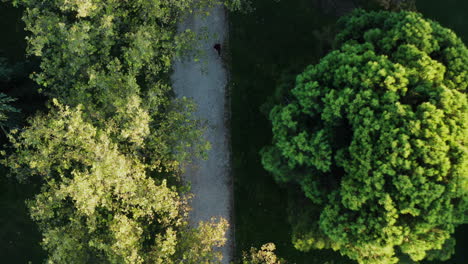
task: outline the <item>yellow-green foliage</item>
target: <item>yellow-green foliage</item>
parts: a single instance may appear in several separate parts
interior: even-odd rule
[[[16,100],[2,93],[0,93],[0,126],[2,129],[8,119],[8,113],[14,112],[18,112],[19,110],[11,106],[10,104]]]
[[[267,244],[262,245],[260,250],[257,249],[253,247],[251,248],[249,253],[243,252],[242,264],[283,264],[287,262],[282,259],[277,257],[274,251],[275,251],[276,247],[275,244],[271,243],[267,243]]]
[[[120,142],[119,147],[124,148],[126,152],[140,153],[153,163],[155,170],[164,171],[176,168],[179,163],[190,157],[185,152],[188,146],[198,153],[207,150],[207,144],[201,140],[201,123],[190,117],[194,107],[189,100],[175,101],[171,99],[171,88],[168,82],[171,63],[180,50],[185,48],[194,35],[189,31],[180,33],[176,33],[176,25],[186,12],[192,12],[196,7],[200,10],[216,1],[212,0],[196,1],[169,1],[155,0],[133,1],[107,0],[40,1],[34,0],[18,0],[14,3],[25,7],[24,21],[27,29],[31,33],[28,37],[28,53],[40,57],[41,72],[33,73],[33,77],[45,94],[57,99],[63,104],[71,106],[81,105],[87,120],[99,128],[112,127],[111,138]],[[149,142],[156,139],[155,133],[160,135],[157,139],[164,142]],[[172,133],[160,133],[169,127]]]
[[[192,116],[195,106],[189,99],[173,99],[169,79],[169,71],[174,58],[193,36],[190,32],[176,33],[176,24],[185,12],[200,11],[217,1],[211,0],[195,1],[191,0],[177,1],[155,0],[130,1],[112,0],[81,0],[59,1],[18,0],[14,3],[24,6],[25,12],[23,19],[30,34],[28,38],[29,54],[39,56],[41,71],[33,74],[33,78],[43,88],[43,92],[54,99],[48,113],[31,118],[29,126],[14,132],[10,137],[13,147],[12,154],[4,160],[19,180],[34,180],[42,183],[41,192],[28,203],[32,218],[37,222],[43,235],[43,246],[48,252],[48,263],[168,263],[219,263],[221,255],[213,249],[225,244],[224,234],[228,225],[225,220],[200,223],[199,227],[193,228],[187,226],[187,200],[179,195],[180,186],[178,177],[182,162],[186,162],[196,155],[203,155],[210,145],[202,138],[203,124]]]
[[[16,152],[9,156],[6,161],[20,180],[40,180],[45,182],[40,193],[32,200],[28,202],[32,218],[37,222],[43,234],[43,247],[49,252],[48,263],[178,263],[183,260],[189,263],[203,263],[207,260],[216,261],[222,258],[212,249],[223,245],[225,241],[224,235],[227,225],[226,221],[201,223],[199,228],[187,228],[185,220],[185,201],[180,198],[176,190],[168,186],[165,180],[155,180],[146,174],[147,165],[120,152],[117,145],[108,136],[108,131],[100,130],[84,120],[81,108],[72,109],[61,105],[54,101],[56,105],[47,115],[37,116],[30,121],[30,125],[21,132],[15,131],[10,137]]]
[[[453,251],[453,233],[456,226],[468,221],[463,217],[467,210],[468,176],[467,128],[468,110],[466,91],[468,84],[468,50],[459,38],[451,31],[430,20],[426,20],[416,13],[366,12],[358,10],[340,21],[341,30],[336,39],[337,50],[331,52],[316,65],[310,66],[298,76],[289,96],[290,104],[275,106],[270,113],[273,129],[273,145],[265,148],[262,153],[264,167],[273,174],[277,182],[294,182],[300,185],[306,197],[310,199],[309,208],[291,212],[294,233],[293,238],[296,247],[302,250],[326,247],[335,249],[361,263],[398,263],[399,253],[409,255],[415,262],[426,257],[447,259]]]
[[[157,182],[146,176],[144,165],[127,157],[118,151],[116,144],[112,143],[104,131],[100,131],[84,121],[80,109],[73,110],[59,105],[57,109],[53,109],[50,114],[36,117],[31,120],[31,125],[16,137],[11,137],[17,152],[9,157],[11,167],[21,179],[25,179],[38,176],[46,182],[41,192],[34,200],[29,202],[32,218],[37,221],[44,237],[43,246],[50,252],[49,259],[50,263],[89,263],[94,257],[100,263],[142,263],[144,242],[153,245],[155,237],[151,230],[157,228],[164,235],[171,233],[173,226],[181,225],[178,221],[180,199],[175,191],[168,188],[165,181]]]

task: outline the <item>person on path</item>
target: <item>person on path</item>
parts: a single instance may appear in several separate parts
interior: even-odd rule
[[[217,43],[216,44],[215,43],[213,47],[217,52],[220,57],[221,55],[221,44]]]

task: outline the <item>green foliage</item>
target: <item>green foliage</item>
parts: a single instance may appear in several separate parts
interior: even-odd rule
[[[4,161],[20,181],[29,181],[33,177],[43,183],[41,191],[28,205],[33,219],[37,222],[43,234],[43,247],[49,252],[48,261],[54,263],[217,263],[222,256],[213,250],[223,244],[227,225],[226,221],[201,223],[198,228],[187,227],[187,201],[178,194],[185,188],[174,184],[174,179],[179,180],[181,162],[188,162],[195,156],[204,154],[210,145],[202,138],[204,124],[192,116],[195,106],[189,99],[173,99],[169,79],[172,60],[186,49],[195,36],[189,31],[176,33],[176,24],[188,12],[201,12],[218,1],[185,1],[147,0],[142,1],[92,0],[53,1],[17,0],[15,4],[26,8],[23,19],[30,34],[28,38],[28,53],[40,57],[40,71],[33,74],[34,80],[42,87],[45,94],[55,99],[49,113],[32,118],[29,126],[9,136],[15,152]]]
[[[8,119],[8,113],[15,112],[19,112],[19,110],[11,106],[10,103],[15,101],[16,100],[2,93],[0,93],[0,127],[4,130],[5,123]]]
[[[173,100],[158,123],[154,122],[150,124],[150,132],[146,141],[145,150],[147,154],[149,164],[152,164],[152,168],[162,171],[178,171],[182,162],[190,161],[194,157],[201,157],[206,158],[206,154],[210,147],[209,142],[203,140],[203,136],[205,124],[192,115],[196,109],[196,105],[190,100],[186,98],[182,98]]]
[[[5,122],[8,120],[8,113],[15,112],[19,112],[19,110],[11,106],[11,103],[15,101],[16,100],[8,96],[3,93],[0,93],[0,127],[3,131],[6,124]],[[0,57],[0,85],[4,85],[4,83],[6,83],[11,80],[11,78],[14,73],[14,68],[9,65],[6,58]]]
[[[42,86],[45,94],[58,99],[65,105],[74,106],[81,104],[87,120],[102,129],[112,127],[110,137],[119,143],[119,147],[126,153],[137,153],[153,162],[153,168],[160,170],[174,169],[174,165],[183,161],[189,157],[182,148],[190,144],[195,154],[206,151],[206,143],[200,139],[201,123],[189,117],[191,113],[175,112],[173,111],[190,111],[194,107],[188,102],[174,102],[171,98],[171,88],[167,83],[172,60],[194,38],[191,31],[176,33],[176,24],[185,13],[197,10],[201,12],[216,1],[211,0],[199,1],[164,1],[156,0],[134,1],[72,1],[48,1],[46,5],[42,1],[30,0],[19,0],[14,2],[25,7],[24,19],[27,30],[32,33],[28,38],[28,53],[41,57],[41,71],[32,75],[35,81]],[[165,136],[170,142],[151,142],[151,140],[160,140],[168,128],[174,129],[172,137],[177,136],[178,140]],[[196,128],[196,133],[187,128]],[[175,142],[178,146],[169,146]],[[162,149],[151,148],[163,146]]]
[[[54,101],[57,107],[52,109],[49,114],[35,117],[30,121],[30,125],[20,132],[14,132],[10,138],[16,151],[5,160],[19,179],[24,180],[37,177],[44,182],[41,193],[28,203],[32,218],[37,222],[43,234],[43,247],[49,251],[49,263],[174,263],[181,259],[196,260],[207,254],[213,254],[212,247],[223,245],[226,223],[202,223],[199,229],[187,229],[184,219],[185,203],[175,190],[167,185],[165,180],[158,181],[147,176],[146,171],[147,166],[138,160],[120,153],[116,144],[109,139],[108,131],[99,129],[84,120],[81,108],[72,109],[61,105]],[[186,255],[188,251],[202,246],[201,254]]]
[[[282,259],[278,258],[274,252],[276,248],[275,244],[271,243],[267,243],[267,244],[262,245],[260,250],[257,249],[252,247],[249,253],[244,252],[243,257],[242,264],[276,264],[287,263]]]
[[[229,225],[225,219],[221,219],[218,223],[213,217],[209,222],[201,222],[196,229],[188,228],[182,231],[182,234],[177,247],[177,260],[174,262],[162,262],[165,263],[178,263],[201,264],[208,264],[221,262],[223,258],[221,251],[214,251],[212,247],[221,247],[226,243],[225,233]]]
[[[176,33],[175,27],[186,12],[203,12],[204,8],[218,2],[214,0],[195,1],[191,0],[181,1],[148,0],[140,1],[128,1],[108,0],[103,2],[95,0],[87,1],[50,1],[46,4],[35,0],[18,0],[14,2],[27,7],[24,18],[26,29],[33,34],[29,39],[29,53],[42,57],[41,72],[34,75],[35,80],[45,87],[45,93],[61,99],[65,104],[74,105],[89,101],[87,105],[91,110],[98,110],[104,115],[114,112],[134,94],[139,94],[144,100],[145,108],[155,111],[164,106],[162,99],[169,91],[169,87],[164,82],[175,54],[187,46],[194,34],[189,31]]]
[[[397,263],[401,254],[407,255],[415,261],[427,258],[447,259],[453,251],[454,242],[451,236],[456,226],[467,222],[465,216],[468,204],[468,161],[466,145],[468,140],[468,106],[466,94],[468,83],[468,50],[460,39],[451,31],[412,12],[366,12],[358,10],[340,21],[340,31],[335,40],[336,50],[331,52],[316,65],[309,66],[297,79],[289,103],[276,105],[269,113],[273,128],[273,145],[262,149],[262,162],[265,168],[272,173],[277,182],[296,182],[310,201],[299,217],[303,219],[293,219],[298,211],[292,210],[293,238],[296,247],[302,250],[317,248],[332,248],[361,263]]]
[[[249,13],[254,11],[254,9],[252,5],[252,1],[250,0],[225,0],[223,2],[227,9],[233,12],[236,12]]]

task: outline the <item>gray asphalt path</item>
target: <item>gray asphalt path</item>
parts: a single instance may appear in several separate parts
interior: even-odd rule
[[[195,226],[201,221],[206,221],[213,217],[223,217],[232,225],[227,235],[228,240],[222,251],[224,256],[223,263],[229,263],[232,259],[233,248],[232,221],[232,184],[230,170],[229,130],[226,126],[228,115],[226,100],[227,87],[227,72],[220,57],[213,46],[217,43],[223,44],[227,31],[225,12],[221,5],[211,9],[209,17],[201,17],[193,15],[187,17],[185,21],[178,26],[180,31],[188,28],[197,33],[207,32],[212,37],[199,43],[199,47],[206,53],[202,58],[202,62],[194,62],[193,58],[176,62],[173,67],[174,71],[172,77],[173,86],[176,96],[192,98],[198,105],[198,111],[196,115],[200,118],[208,121],[208,128],[205,135],[212,145],[207,160],[197,160],[194,165],[187,168],[183,176],[185,180],[191,182],[192,190],[194,197],[191,204],[192,210],[189,216],[190,223]]]

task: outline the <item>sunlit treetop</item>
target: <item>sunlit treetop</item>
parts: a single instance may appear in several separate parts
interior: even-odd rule
[[[201,11],[216,0],[190,1],[151,0],[135,1],[105,0],[40,1],[34,0],[16,0],[15,3],[24,7],[24,20],[28,34],[28,53],[40,57],[40,70],[33,74],[33,78],[40,86],[43,92],[52,98],[56,98],[63,104],[74,107],[81,105],[84,119],[100,129],[107,129],[111,140],[119,143],[119,148],[126,153],[137,155],[142,158],[155,169],[161,171],[175,170],[180,167],[180,163],[188,160],[191,156],[186,149],[191,148],[194,154],[205,152],[208,146],[201,136],[201,124],[190,115],[194,110],[194,104],[185,99],[173,100],[171,88],[169,84],[169,73],[173,59],[187,49],[194,35],[191,31],[177,32],[176,25],[188,13],[196,10]]]
[[[43,182],[41,192],[28,202],[31,216],[37,223],[43,236],[42,246],[48,252],[47,263],[106,263],[110,264],[165,263],[205,263],[209,260],[218,263],[222,255],[213,249],[224,244],[227,225],[226,220],[201,222],[198,228],[188,228],[187,223],[187,199],[181,197],[175,188],[169,186],[166,180],[155,179],[147,175],[147,166],[139,160],[120,152],[117,146],[108,136],[108,131],[98,129],[84,120],[81,108],[71,108],[60,104],[54,100],[55,105],[47,115],[39,115],[30,120],[29,125],[20,131],[14,132],[9,136],[15,151],[3,161],[21,181],[32,180],[36,182]]]
[[[468,110],[466,91],[468,84],[468,50],[461,40],[450,30],[433,21],[424,19],[420,14],[409,12],[366,12],[358,10],[340,21],[335,50],[326,55],[318,64],[309,66],[296,79],[293,89],[286,95],[288,103],[276,105],[270,112],[273,132],[273,144],[262,151],[263,165],[280,182],[296,182],[313,205],[292,213],[293,241],[300,250],[326,247],[335,249],[360,263],[397,263],[401,255],[407,255],[417,261],[426,257],[446,259],[453,253],[453,233],[456,226],[468,221],[464,216],[467,210],[468,176],[467,124]]]

